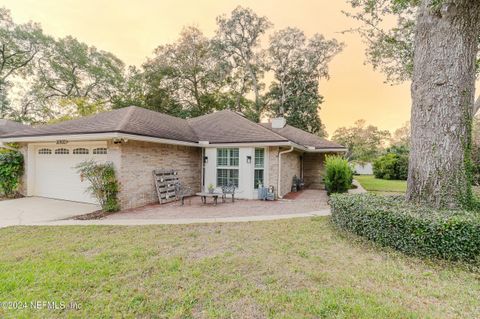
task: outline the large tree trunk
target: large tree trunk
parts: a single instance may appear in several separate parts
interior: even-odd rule
[[[414,71],[411,91],[413,102],[411,118],[411,148],[409,166],[407,200],[439,207],[457,208],[467,205],[471,202],[471,190],[469,172],[471,133],[475,88],[475,60],[478,49],[478,39],[480,19],[480,0],[445,0],[441,8],[434,8],[434,0],[422,0],[417,19],[415,41]]]

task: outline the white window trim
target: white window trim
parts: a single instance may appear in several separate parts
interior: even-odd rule
[[[254,190],[258,190],[258,187],[256,187],[255,182],[255,172],[258,170],[262,170],[263,172],[263,182],[262,186],[265,187],[266,177],[266,163],[267,153],[267,149],[262,147],[255,147],[253,151],[253,186]],[[263,166],[261,167],[257,167],[255,162],[256,160],[256,150],[258,149],[262,149],[263,151]]]
[[[236,147],[218,147],[220,148],[216,148],[215,169],[215,183],[217,187],[221,187],[218,184],[218,170],[221,169],[225,169],[229,170],[230,169],[237,170],[238,174],[238,188],[240,185],[240,178],[241,174],[240,169],[240,148]],[[229,166],[222,165],[218,166],[218,153],[220,149],[225,149],[229,150],[232,149],[236,149],[238,153],[238,165],[234,166],[227,165]],[[227,156],[229,164],[230,162],[231,156]]]

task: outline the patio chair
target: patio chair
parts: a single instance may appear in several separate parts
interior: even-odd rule
[[[181,201],[181,206],[185,205],[184,204],[184,198],[187,197],[192,196],[193,194],[193,190],[189,187],[179,182],[178,182],[176,183],[175,184],[175,195],[177,199]]]
[[[227,186],[223,186],[221,187],[222,191],[222,201],[224,202],[226,201],[226,197],[227,195],[231,195],[232,199],[232,202],[234,202],[234,199],[236,187],[234,184],[230,184]]]

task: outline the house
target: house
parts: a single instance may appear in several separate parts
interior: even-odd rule
[[[352,162],[353,169],[356,175],[373,175],[373,166],[371,162],[354,162],[353,164]]]
[[[20,123],[4,119],[0,119],[0,136],[3,135],[10,134],[14,132],[23,130],[24,129],[29,128],[29,126],[24,125]],[[6,148],[10,149],[11,148],[5,145],[3,145],[0,141],[0,149],[2,148]]]
[[[11,133],[17,131],[18,131],[25,129],[30,127],[20,123],[4,119],[0,119],[0,135],[5,135],[3,134]]]
[[[132,106],[78,119],[1,135],[0,142],[15,142],[20,144],[26,163],[21,192],[27,196],[38,196],[84,202],[96,202],[86,191],[87,182],[81,181],[74,167],[80,162],[88,159],[113,162],[121,187],[119,198],[122,209],[132,208],[158,202],[152,175],[152,170],[163,168],[177,170],[181,181],[197,192],[211,184],[217,187],[233,182],[238,188],[238,198],[256,199],[259,185],[274,186],[277,196],[281,197],[291,190],[293,176],[303,176],[308,187],[322,188],[322,171],[325,154],[346,152],[344,147],[287,125],[284,118],[278,118],[267,124],[257,124],[232,111],[225,110],[187,120]]]

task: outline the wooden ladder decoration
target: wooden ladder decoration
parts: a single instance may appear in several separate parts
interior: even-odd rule
[[[162,204],[177,200],[176,199],[175,184],[178,183],[178,172],[174,170],[161,169],[159,170],[154,170],[153,173],[157,194],[159,199],[159,203]]]

